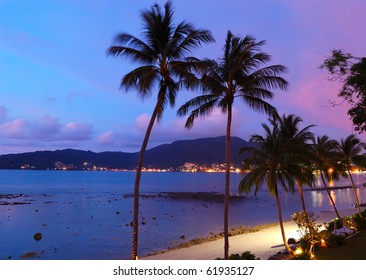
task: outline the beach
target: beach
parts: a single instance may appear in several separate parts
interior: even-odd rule
[[[240,254],[246,251],[250,251],[252,253],[258,258],[262,260],[266,260],[270,257],[285,249],[283,242],[279,224],[254,232],[229,237],[230,250],[230,254]],[[163,253],[142,257],[143,260],[212,260],[218,257],[223,258],[224,239],[222,239],[211,241],[198,245],[194,245],[187,248],[175,249],[169,250]],[[294,221],[286,221],[284,223],[286,238],[292,238],[299,239],[298,227]],[[322,224],[331,220],[336,217],[335,212],[333,211],[315,213],[319,218],[315,221],[319,224]],[[347,209],[338,210],[341,216],[349,216],[357,212],[355,208],[349,208]]]
[[[130,256],[131,241],[132,201],[133,172],[32,171],[14,170],[0,170],[0,179],[2,183],[0,195],[0,226],[2,237],[0,244],[0,259],[85,260],[99,259],[108,260],[128,260]],[[223,240],[221,236],[223,221],[223,199],[217,197],[225,178],[222,174],[196,173],[192,174],[168,172],[143,174],[145,186],[142,190],[141,209],[141,223],[139,241],[139,257],[143,258],[150,254],[177,247],[179,244],[203,237],[206,242],[208,237],[215,240],[208,248],[195,253],[192,247],[185,256],[175,255],[178,251],[157,258],[180,259],[214,259],[223,256]],[[232,174],[232,197],[230,205],[230,230],[239,228],[239,233],[262,229],[255,232],[231,237],[230,253],[254,252],[262,260],[284,248],[279,246],[282,240],[278,224],[277,204],[264,188],[254,196],[236,197],[235,187],[240,179],[241,174]],[[332,207],[324,190],[304,191],[305,200],[308,210],[316,213],[332,215]],[[299,194],[281,191],[281,197],[283,218],[288,221],[293,213],[301,210]],[[332,190],[338,209],[349,209],[354,203],[354,193],[350,188]],[[286,236],[297,238],[296,224],[286,222]],[[360,187],[358,190],[361,203],[366,202],[366,188]],[[359,185],[365,182],[364,175],[357,175],[356,180]],[[42,240],[33,239],[36,233],[42,233]],[[339,181],[336,186],[347,185],[347,180]]]

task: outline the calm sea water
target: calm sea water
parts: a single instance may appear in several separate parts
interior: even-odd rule
[[[35,259],[128,259],[130,254],[132,210],[132,197],[124,198],[125,194],[132,194],[135,173],[131,172],[29,171],[11,170],[0,170],[0,194],[23,194],[17,198],[3,198],[0,207],[0,259],[18,259],[26,253],[36,253]],[[194,199],[176,199],[156,197],[141,199],[139,255],[144,255],[173,245],[192,238],[222,232],[224,203],[215,201],[205,201]],[[224,174],[218,173],[142,173],[141,194],[156,194],[160,192],[223,192]],[[256,196],[250,194],[240,201],[232,201],[230,207],[230,219],[231,227],[242,225],[251,226],[278,221],[277,207],[274,200],[263,187]],[[332,207],[325,191],[305,191],[306,206],[314,212],[331,211]],[[290,219],[292,212],[302,210],[298,193],[281,192],[284,217]],[[339,210],[354,206],[354,195],[352,189],[333,190],[333,195]],[[241,178],[241,174],[231,174],[231,193],[237,195],[237,187]],[[366,203],[366,188],[359,188],[358,192],[362,202]],[[365,174],[356,175],[356,183],[360,185],[366,182]],[[341,179],[335,186],[350,185],[346,179]],[[36,242],[33,237],[36,232],[42,233],[42,239]],[[13,205],[14,202],[27,203]]]

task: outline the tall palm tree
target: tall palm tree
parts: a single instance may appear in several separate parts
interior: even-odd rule
[[[199,66],[199,60],[192,57],[188,58],[185,56],[204,43],[208,43],[213,41],[213,37],[209,31],[205,29],[197,29],[191,24],[183,21],[177,24],[173,23],[173,12],[171,0],[164,5],[164,10],[156,4],[149,9],[142,12],[141,16],[143,24],[142,40],[136,37],[127,33],[120,33],[116,38],[117,45],[111,46],[107,52],[109,55],[121,57],[139,65],[139,67],[124,75],[121,81],[121,88],[126,90],[135,89],[143,97],[148,96],[153,89],[157,89],[157,100],[147,128],[140,152],[139,157],[134,188],[134,202],[132,238],[132,250],[131,259],[137,259],[138,234],[139,196],[139,190],[141,175],[144,159],[144,154],[147,146],[151,131],[156,120],[160,121],[167,103],[174,106],[177,93],[181,86],[191,88],[198,84],[192,70]]]
[[[297,164],[297,160],[294,161],[294,157],[293,152],[295,148],[294,142],[282,133],[278,123],[271,120],[272,128],[265,124],[261,124],[265,132],[263,136],[256,134],[251,136],[250,141],[258,144],[253,147],[244,148],[241,152],[246,152],[249,156],[244,161],[244,165],[245,169],[249,169],[249,172],[245,174],[239,185],[239,191],[249,193],[255,185],[255,195],[263,184],[266,184],[270,195],[276,198],[280,227],[284,245],[289,253],[293,254],[293,251],[290,247],[287,241],[284,228],[281,202],[278,187],[280,185],[287,191],[295,191],[296,179],[304,177],[304,173],[301,165]]]
[[[283,115],[278,121],[280,127],[280,131],[282,135],[289,143],[292,150],[289,154],[295,164],[295,161],[302,168],[303,176],[296,178],[298,189],[302,204],[302,207],[305,214],[305,219],[309,225],[309,221],[306,206],[303,193],[303,185],[313,186],[314,182],[314,177],[312,172],[311,163],[311,152],[309,142],[315,135],[309,129],[315,126],[313,125],[306,126],[302,129],[299,128],[299,124],[303,121],[300,117],[291,114],[287,116]]]
[[[312,159],[314,168],[320,172],[320,176],[327,193],[332,204],[338,219],[341,219],[330,191],[325,180],[325,177],[328,181],[334,180],[338,180],[340,174],[345,175],[341,170],[341,166],[339,163],[339,155],[337,149],[337,141],[328,137],[329,136],[324,135],[322,136],[318,136],[313,138],[312,143]]]
[[[192,99],[179,108],[178,115],[183,116],[189,114],[186,123],[186,128],[192,128],[194,121],[197,117],[209,115],[217,106],[227,115],[226,136],[226,164],[225,187],[224,228],[224,258],[227,259],[229,254],[228,226],[230,175],[231,162],[230,153],[230,147],[232,116],[232,112],[234,100],[238,98],[248,105],[251,109],[273,115],[277,114],[277,110],[263,99],[272,99],[274,93],[270,90],[279,88],[285,90],[287,86],[287,81],[278,75],[286,72],[286,67],[281,65],[264,66],[271,58],[271,56],[261,51],[261,47],[264,45],[265,41],[258,41],[252,36],[246,36],[242,38],[235,36],[229,31],[228,31],[224,47],[224,52],[221,59],[208,61],[209,67],[205,68],[202,77],[203,94]]]
[[[341,139],[337,146],[339,153],[341,162],[347,172],[353,188],[356,201],[356,205],[358,210],[359,215],[362,217],[359,200],[354,182],[350,169],[351,169],[351,165],[362,167],[366,167],[366,153],[360,153],[366,149],[366,144],[362,142],[354,134],[350,134],[346,139]]]

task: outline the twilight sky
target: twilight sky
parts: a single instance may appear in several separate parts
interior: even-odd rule
[[[78,0],[0,0],[0,154],[69,148],[97,151],[119,151],[134,152],[139,150],[146,127],[156,99],[156,94],[142,101],[134,91],[124,92],[118,89],[121,77],[136,66],[119,58],[107,57],[106,52],[119,32],[127,32],[139,37],[141,30],[140,11],[156,3],[164,5],[165,1],[131,0],[110,0],[100,1]],[[331,50],[340,48],[357,56],[366,56],[365,16],[366,0],[335,1],[331,0],[174,0],[176,23],[185,20],[192,23],[198,28],[208,28],[213,34],[217,43],[202,46],[194,55],[200,58],[219,58],[224,44],[224,39],[228,30],[237,35],[253,35],[259,40],[267,40],[263,50],[272,55],[272,64],[284,64],[290,71],[284,76],[290,83],[287,92],[277,91],[274,99],[269,102],[277,108],[280,114],[296,114],[304,120],[303,125],[315,124],[314,133],[328,135],[338,140],[352,134],[352,124],[346,112],[348,108],[344,106],[332,107],[330,101],[337,100],[339,84],[327,80],[327,72],[317,69]],[[187,131],[184,127],[185,119],[176,117],[178,107],[199,92],[180,91],[175,108],[168,107],[161,122],[154,127],[148,148],[181,139],[191,139],[224,135],[226,119],[219,110],[203,120],[197,121],[193,129]],[[262,133],[260,123],[266,121],[266,116],[250,111],[246,105],[237,100],[234,110],[233,135],[247,140],[251,134]],[[366,141],[366,135],[360,135],[361,140]]]

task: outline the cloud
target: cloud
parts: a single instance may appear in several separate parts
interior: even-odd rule
[[[20,118],[3,123],[0,127],[0,136],[2,137],[2,141],[9,140],[29,140],[42,142],[65,141],[75,141],[88,140],[92,138],[93,131],[93,127],[91,124],[83,122],[71,122],[63,125],[58,119],[48,116],[44,116],[38,119],[30,121]]]
[[[204,118],[196,119],[194,126],[189,130],[185,128],[186,118],[162,119],[160,123],[155,123],[150,136],[148,148],[151,148],[161,144],[169,143],[177,140],[203,138],[208,137],[215,137],[225,135],[227,118],[226,114],[223,114],[220,109],[214,109],[211,115]],[[118,145],[122,149],[126,149],[129,151],[137,151],[141,148],[141,144],[146,131],[150,116],[149,114],[141,114],[135,118],[131,125],[126,125],[118,132],[105,132],[98,137],[98,144],[111,144],[115,149]],[[241,136],[244,130],[248,124],[244,122],[245,118],[237,107],[233,107],[232,136]]]
[[[87,140],[91,139],[93,132],[93,127],[92,125],[88,123],[78,122],[73,122],[67,124],[60,129],[59,137],[60,135],[61,139],[58,140],[70,140],[74,141]]]
[[[25,137],[24,132],[26,128],[27,124],[27,122],[23,119],[19,119],[4,123],[0,128],[1,129],[0,134],[8,138],[20,139],[24,139]]]
[[[145,113],[146,114],[139,115],[135,120],[133,123],[133,126],[135,126],[131,129],[135,130],[140,131],[146,130],[147,127],[151,118],[151,116],[150,115]]]
[[[97,143],[103,145],[111,145],[116,143],[116,134],[115,132],[107,131],[109,132],[102,133],[97,139]]]

